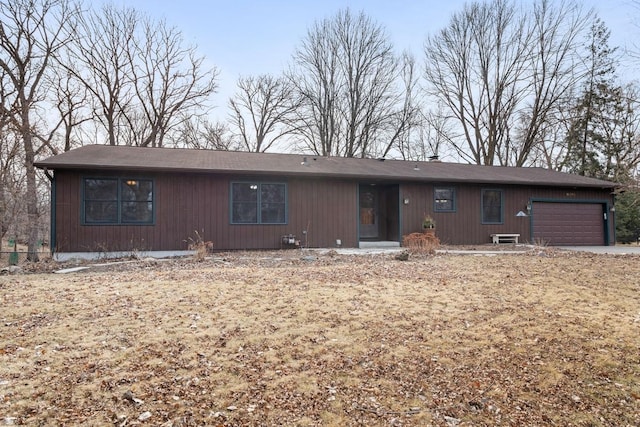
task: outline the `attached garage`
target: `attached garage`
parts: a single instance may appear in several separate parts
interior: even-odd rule
[[[583,202],[569,201],[536,201],[532,203],[531,221],[533,241],[556,246],[562,245],[579,246],[609,245],[608,226],[608,203],[587,201]]]

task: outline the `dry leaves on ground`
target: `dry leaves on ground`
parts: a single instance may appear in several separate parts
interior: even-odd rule
[[[31,425],[99,425],[224,426],[319,425],[442,426],[517,425],[640,426],[640,260],[636,257],[572,254],[550,251],[494,256],[411,256],[408,261],[396,261],[392,255],[352,256],[294,251],[235,253],[202,262],[179,260],[164,262],[138,261],[99,267],[72,274],[25,274],[0,277],[0,424]]]

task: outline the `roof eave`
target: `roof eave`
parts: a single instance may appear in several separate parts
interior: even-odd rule
[[[322,178],[345,179],[372,180],[383,182],[395,181],[412,182],[472,183],[490,185],[522,185],[556,187],[573,188],[589,188],[612,189],[619,188],[619,184],[601,185],[586,183],[577,183],[532,181],[471,179],[444,177],[399,175],[383,176],[368,174],[338,174],[330,172],[298,171],[277,171],[229,169],[181,168],[143,167],[131,165],[90,165],[84,164],[80,165],[68,164],[63,165],[45,162],[36,162],[35,166],[43,169],[80,171],[85,170],[159,172],[211,174],[267,176],[272,175],[305,178]]]

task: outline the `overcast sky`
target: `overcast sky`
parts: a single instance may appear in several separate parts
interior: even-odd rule
[[[355,13],[363,11],[376,22],[385,27],[398,52],[405,50],[411,51],[419,60],[422,56],[422,46],[426,36],[440,30],[448,23],[452,13],[462,9],[465,1],[459,0],[297,0],[177,0],[114,0],[115,4],[130,6],[155,18],[166,19],[168,23],[180,29],[188,42],[196,44],[201,55],[220,70],[220,89],[213,99],[219,113],[226,114],[228,98],[233,95],[238,75],[256,75],[265,73],[278,74],[286,68],[295,49],[313,23],[334,15],[338,11],[348,7]],[[588,0],[581,2],[586,7],[593,7],[612,31],[612,44],[631,44],[640,38],[640,29],[632,23],[640,21],[640,10],[633,5],[633,0]]]

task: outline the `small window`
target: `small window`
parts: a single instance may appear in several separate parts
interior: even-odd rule
[[[286,184],[282,183],[257,183],[259,182],[247,183],[231,183],[231,222],[234,224],[285,224],[287,220],[286,215]]]
[[[153,208],[153,181],[146,179],[99,178],[85,178],[83,182],[83,224],[152,224],[154,219]]]
[[[455,188],[434,188],[434,210],[438,212],[453,212],[456,210],[455,197]]]
[[[127,179],[129,180],[121,180],[121,223],[153,223],[153,184],[151,180]]]
[[[482,201],[481,199],[482,206],[482,224],[499,224],[503,223],[503,194],[502,190],[490,189],[482,189]]]
[[[84,222],[93,224],[106,223],[118,223],[118,179],[84,179]]]

